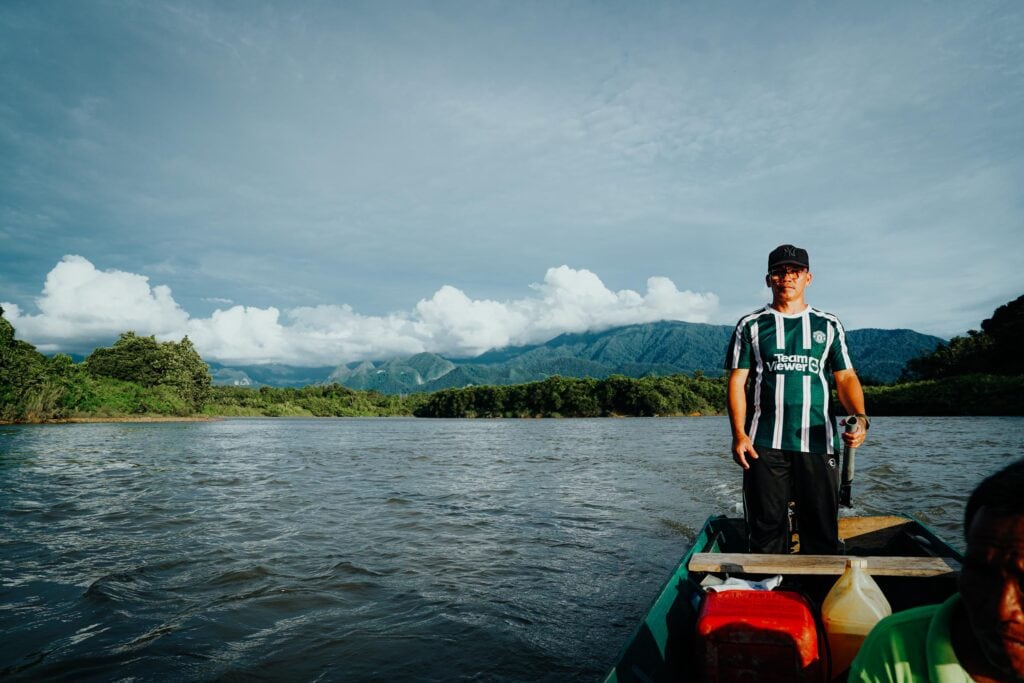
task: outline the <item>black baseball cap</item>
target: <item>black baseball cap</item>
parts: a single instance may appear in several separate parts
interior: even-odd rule
[[[804,249],[787,244],[776,247],[769,255],[768,262],[768,270],[770,271],[777,266],[782,265],[797,265],[809,269],[809,261],[808,252]]]

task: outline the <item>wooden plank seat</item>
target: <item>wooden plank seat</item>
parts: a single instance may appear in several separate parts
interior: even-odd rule
[[[847,559],[854,556],[836,555],[789,555],[738,553],[693,553],[688,566],[690,571],[742,574],[839,575],[843,573]],[[866,570],[868,574],[879,576],[930,577],[954,574],[960,572],[960,563],[953,558],[932,557],[856,556],[867,561]]]

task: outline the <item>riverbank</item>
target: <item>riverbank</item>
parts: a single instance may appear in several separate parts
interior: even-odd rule
[[[222,417],[204,415],[192,416],[176,416],[141,415],[137,416],[91,416],[58,418],[38,420],[14,421],[0,420],[0,425],[49,424],[105,423],[142,423],[205,422],[222,421]]]
[[[865,387],[865,399],[869,414],[876,416],[1024,416],[1024,376],[971,374],[891,385]]]
[[[155,413],[87,414],[59,417],[39,417],[38,411],[22,420],[0,420],[0,425],[124,422],[200,422],[238,417],[424,417],[471,418],[544,418],[723,415],[725,411],[725,380],[676,375],[635,379],[616,376],[602,380],[553,377],[543,382],[496,387],[486,386],[444,390],[431,394],[393,395],[352,390],[338,385],[305,387],[301,389],[214,387],[211,399],[200,412],[185,416]],[[979,416],[1024,415],[1024,376],[965,375],[943,379],[864,387],[869,413],[874,416]]]

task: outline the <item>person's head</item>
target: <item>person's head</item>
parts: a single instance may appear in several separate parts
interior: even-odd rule
[[[784,244],[776,248],[769,254],[768,263],[768,272],[766,276],[766,285],[772,289],[773,297],[776,302],[785,301],[797,301],[802,300],[806,286],[810,284],[812,276],[809,270],[809,259],[807,250],[788,244]]]
[[[1024,460],[1020,460],[985,479],[971,494],[965,510],[966,561],[961,574],[960,588],[971,629],[977,643],[989,663],[1011,679],[1024,680]]]

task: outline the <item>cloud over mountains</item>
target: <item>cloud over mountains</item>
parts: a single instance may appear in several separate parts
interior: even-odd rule
[[[508,302],[473,298],[454,286],[446,285],[408,310],[381,316],[361,315],[348,305],[325,304],[284,310],[236,305],[214,311],[208,318],[192,317],[174,301],[170,287],[150,284],[148,276],[116,270],[99,270],[83,256],[67,255],[49,272],[37,304],[39,312],[33,315],[10,303],[3,303],[5,314],[21,337],[47,352],[91,349],[129,330],[163,339],[178,339],[187,334],[205,359],[242,364],[273,362],[294,365],[330,365],[365,359],[380,359],[428,351],[454,357],[470,357],[494,348],[543,342],[565,332],[597,331],[617,326],[663,320],[707,321],[716,311],[719,299],[715,294],[679,290],[670,278],[649,277],[645,294],[630,290],[610,291],[594,272],[564,265],[547,269],[543,282],[530,285],[531,294]]]

